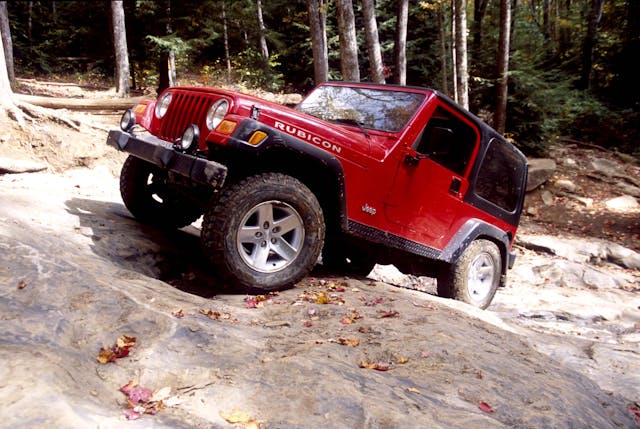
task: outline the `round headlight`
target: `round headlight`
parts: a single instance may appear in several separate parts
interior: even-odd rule
[[[166,113],[172,98],[172,94],[173,93],[170,92],[166,93],[157,101],[155,110],[155,114],[158,119],[162,118]]]
[[[120,127],[123,131],[127,132],[131,130],[131,129],[136,123],[135,113],[131,109],[127,109],[124,113],[121,118],[120,123]]]
[[[228,112],[229,105],[228,101],[224,99],[220,99],[213,104],[209,110],[207,114],[206,121],[207,127],[212,131],[218,126]]]
[[[181,150],[186,151],[192,151],[197,149],[199,141],[200,135],[199,128],[194,124],[190,124],[184,131],[180,140],[176,144]]]

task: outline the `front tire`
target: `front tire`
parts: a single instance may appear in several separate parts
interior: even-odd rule
[[[179,228],[189,225],[199,218],[201,214],[201,210],[193,204],[188,202],[185,198],[180,198],[170,187],[167,173],[153,164],[131,155],[125,161],[122,168],[120,178],[120,190],[123,201],[128,210],[140,221],[162,227]]]
[[[502,263],[500,252],[496,244],[488,240],[479,239],[472,242],[464,251],[456,263],[443,269],[437,280],[437,289],[439,297],[454,298],[485,310],[490,304],[499,286]]]
[[[236,285],[268,291],[290,287],[308,275],[318,259],[324,242],[325,226],[322,210],[316,197],[307,187],[295,178],[279,173],[266,173],[247,178],[222,190],[217,203],[206,210],[203,218],[201,238],[204,253],[222,276]]]

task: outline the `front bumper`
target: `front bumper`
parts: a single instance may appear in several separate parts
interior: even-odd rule
[[[218,188],[222,187],[227,173],[227,167],[214,161],[184,153],[176,151],[170,143],[150,135],[138,136],[119,130],[111,130],[108,135],[107,144],[115,148],[147,161],[161,168],[187,177],[196,182],[209,185]]]

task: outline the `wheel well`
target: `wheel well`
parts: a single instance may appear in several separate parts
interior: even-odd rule
[[[314,193],[322,208],[327,228],[330,232],[341,227],[344,222],[344,191],[342,171],[323,160],[311,157],[303,153],[280,147],[266,150],[256,157],[244,158],[233,163],[235,168],[230,168],[228,181],[238,181],[245,177],[260,173],[273,172],[282,173],[293,177],[301,181]]]

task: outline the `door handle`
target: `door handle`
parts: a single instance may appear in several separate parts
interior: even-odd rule
[[[458,196],[460,192],[462,181],[457,177],[453,177],[450,185],[449,192],[454,195]]]

